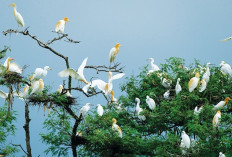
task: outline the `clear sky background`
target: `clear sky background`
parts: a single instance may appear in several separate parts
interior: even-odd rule
[[[61,0],[42,0],[36,1],[26,0],[8,1],[2,0],[0,4],[0,32],[4,31],[10,28],[17,29],[17,24],[13,16],[13,8],[7,6],[13,2],[16,3],[18,12],[23,16],[25,23],[25,27],[29,27],[30,33],[36,36],[41,40],[45,42],[57,36],[53,31],[56,23],[61,19],[68,17],[71,21],[66,24],[65,31],[72,39],[81,41],[81,44],[72,44],[62,41],[50,45],[56,50],[64,55],[69,57],[70,66],[77,69],[85,57],[89,57],[87,65],[109,65],[108,58],[109,50],[118,42],[123,45],[120,49],[115,61],[125,65],[125,70],[126,76],[135,75],[139,73],[141,67],[148,64],[147,58],[153,57],[158,65],[170,57],[180,57],[185,59],[187,64],[192,63],[197,58],[202,64],[210,62],[218,66],[222,60],[232,65],[232,41],[225,42],[221,42],[221,40],[232,35],[232,0],[129,0],[71,0],[67,1]],[[13,34],[5,37],[0,33],[0,50],[5,45],[9,46],[13,50],[6,55],[13,57],[20,66],[29,65],[22,75],[26,76],[34,72],[35,68],[49,65],[52,69],[44,79],[45,85],[49,85],[53,86],[52,91],[56,91],[59,85],[62,84],[62,79],[57,76],[58,72],[66,68],[64,61],[45,49],[39,47],[35,41],[26,36]],[[43,115],[43,108],[31,107],[30,112],[31,119],[30,127],[32,150],[33,156],[45,156],[42,152],[47,148],[41,141],[39,134],[42,130],[42,124],[45,118]],[[24,125],[24,104],[20,101],[15,99],[13,109],[18,111],[17,129],[16,136],[9,139],[16,144],[21,144],[25,147],[25,133],[22,126]],[[102,96],[87,99],[83,96],[79,97],[81,107],[87,102],[95,104],[99,103],[103,104],[106,103]],[[116,97],[120,96],[119,86],[126,78],[114,82],[114,88],[116,92]],[[85,69],[84,73],[88,81],[95,74],[93,70]],[[103,79],[107,80],[107,74],[102,74]],[[16,155],[23,156],[22,151]],[[0,106],[4,103],[0,98]],[[79,96],[78,93],[73,93],[74,96]]]

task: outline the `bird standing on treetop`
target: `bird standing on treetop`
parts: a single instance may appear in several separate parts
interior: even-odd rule
[[[190,148],[190,140],[189,136],[184,132],[186,131],[182,131],[181,136],[183,141],[184,147],[189,148]]]
[[[220,122],[221,117],[221,113],[220,110],[218,111],[217,112],[214,117],[213,120],[213,125],[214,127],[218,127],[218,126]]]
[[[31,89],[32,87],[32,92],[29,94],[38,93],[42,93],[42,92],[44,88],[44,84],[43,79],[39,79],[38,81],[34,81],[32,84]]]
[[[152,58],[148,58],[147,60],[152,62],[150,62],[151,66],[151,70],[149,70],[148,74],[153,73],[151,72],[159,71],[160,70],[158,66],[154,64],[154,59]]]
[[[120,138],[122,138],[122,131],[120,127],[116,124],[117,122],[117,121],[114,117],[112,120],[113,124],[112,125],[112,129],[113,131],[117,131],[119,135]]]
[[[50,70],[52,69],[48,66],[45,66],[44,69],[40,68],[36,68],[34,73],[32,77],[33,78],[29,78],[32,79],[39,80],[41,78],[46,76],[49,69]]]
[[[230,97],[226,97],[224,101],[220,101],[216,106],[214,106],[213,110],[220,110],[227,104],[230,99],[231,101],[231,98]]]
[[[201,85],[199,91],[199,92],[203,92],[206,88],[207,84],[205,77],[203,80],[202,78]]]
[[[84,116],[85,118],[85,116],[89,110],[91,105],[93,105],[89,103],[85,103],[87,104],[85,105],[80,109],[78,117],[80,117],[81,114],[83,119]]]
[[[58,33],[64,33],[64,29],[67,21],[71,22],[70,21],[66,16],[64,19],[58,21],[55,27],[55,31]]]
[[[232,76],[232,71],[231,66],[224,61],[221,61],[220,65],[221,69],[221,72],[224,74]]]
[[[99,104],[97,104],[97,112],[99,116],[102,116],[104,111],[102,106]]]
[[[88,83],[85,78],[83,73],[84,69],[85,66],[88,59],[88,57],[86,57],[82,62],[82,63],[78,69],[77,71],[72,68],[66,69],[58,73],[59,76],[61,77],[65,77],[70,76],[75,79],[83,82],[87,84],[88,84]]]
[[[111,48],[110,52],[109,53],[109,59],[110,63],[114,62],[115,58],[119,51],[119,47],[123,46],[118,43],[114,46],[116,47]]]
[[[6,67],[6,73],[13,72],[15,72],[21,74],[22,73],[22,69],[20,69],[18,65],[15,63],[10,63],[11,60],[15,60],[12,58],[8,57],[5,61],[3,66]]]
[[[175,88],[176,96],[182,89],[179,83],[180,82],[180,78],[178,78],[177,81]]]
[[[191,78],[189,82],[188,83],[189,92],[191,92],[197,87],[199,80],[200,74],[197,72],[195,75],[195,77]]]
[[[151,98],[148,96],[146,96],[146,102],[151,110],[153,110],[156,106],[155,101]]]
[[[14,9],[13,13],[16,20],[19,26],[20,25],[22,27],[24,27],[24,22],[23,18],[19,12],[17,12],[16,8],[16,4],[15,3],[11,3],[13,4],[9,5],[9,8],[11,5]]]
[[[140,115],[140,111],[141,112],[144,110],[139,106],[140,104],[140,99],[139,98],[135,98],[136,103],[137,102],[135,111],[137,115],[140,120],[145,121],[146,119],[147,118],[143,115]]]

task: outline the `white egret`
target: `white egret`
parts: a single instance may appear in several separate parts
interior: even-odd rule
[[[6,67],[6,73],[11,72],[15,72],[21,74],[22,73],[22,69],[20,69],[18,65],[15,63],[11,63],[9,62],[15,59],[8,57],[5,61],[3,66]]]
[[[23,18],[19,12],[18,13],[16,9],[16,5],[17,4],[13,3],[10,5],[8,6],[12,6],[14,9],[13,13],[16,20],[19,26],[20,25],[22,27],[24,27],[24,22]]]
[[[213,125],[214,127],[218,127],[220,122],[221,117],[221,113],[219,109],[219,112],[218,110],[214,117],[213,120]]]
[[[231,37],[226,38],[222,40],[224,42],[232,39],[232,35]]]
[[[66,96],[69,97],[73,97],[69,91],[67,89]]]
[[[26,84],[23,90],[23,92],[18,93],[16,92],[12,93],[20,99],[24,101],[26,97],[27,97],[29,93],[29,88],[31,88],[27,85]]]
[[[163,78],[162,83],[162,85],[166,88],[170,88],[171,86],[172,81],[165,78]]]
[[[34,73],[32,77],[33,79],[38,80],[41,78],[46,76],[48,72],[48,70],[52,70],[51,69],[49,66],[45,66],[42,70],[42,68],[36,68]]]
[[[212,64],[208,62],[206,66],[206,72],[203,74],[202,79],[205,79],[206,83],[208,83],[210,78],[210,72],[209,65],[210,65]]]
[[[89,103],[85,103],[87,104],[85,105],[81,108],[78,115],[79,118],[81,114],[83,119],[84,116],[85,118],[85,116],[89,110],[91,105],[93,105]]]
[[[167,90],[164,94],[163,96],[165,99],[169,99],[170,91],[171,90]]]
[[[201,80],[201,85],[199,91],[200,92],[202,92],[206,89],[207,83],[205,78]]]
[[[152,58],[148,58],[147,60],[152,62],[150,62],[151,66],[151,70],[149,70],[148,74],[153,73],[151,72],[159,71],[160,70],[158,66],[154,64],[154,59]]]
[[[219,154],[219,157],[226,157],[221,151]]]
[[[81,65],[80,66],[76,72],[73,68],[67,69],[66,69],[58,73],[59,76],[62,77],[66,77],[70,76],[75,79],[83,82],[87,84],[88,84],[88,83],[85,78],[83,73],[84,69],[85,66],[88,59],[88,57],[86,57],[83,61]]]
[[[232,76],[232,71],[231,66],[224,61],[221,61],[220,65],[221,69],[221,71],[223,74]]]
[[[186,131],[182,131],[181,135],[184,145],[185,148],[190,148],[190,140],[189,136],[184,132]]]
[[[203,106],[202,106],[198,108],[198,107],[197,105],[194,109],[194,113],[195,115],[199,115],[201,111],[203,108]]]
[[[70,20],[66,17],[64,18],[63,19],[58,21],[55,27],[55,31],[58,33],[64,33],[64,29],[67,21],[70,22]]]
[[[112,125],[112,129],[113,131],[117,131],[119,135],[120,138],[122,138],[122,131],[120,127],[116,124],[117,122],[117,121],[114,117],[112,120],[113,124]]]
[[[155,101],[151,98],[148,96],[146,96],[146,102],[151,110],[153,110],[156,106]]]
[[[140,104],[140,99],[139,98],[135,98],[136,103],[137,102],[135,111],[137,115],[140,120],[145,121],[146,119],[147,118],[143,115],[140,115],[140,111],[141,112],[144,110],[139,106]]]
[[[42,92],[44,88],[44,84],[43,79],[39,79],[38,81],[34,81],[32,84],[31,89],[32,87],[32,90],[30,94],[37,93],[42,93]]]
[[[226,97],[224,101],[220,101],[217,105],[213,107],[213,110],[219,110],[223,108],[228,102],[228,101],[232,99],[230,97]]]
[[[59,89],[58,87],[57,91],[60,95],[61,94],[63,89],[63,85],[59,85]]]
[[[191,78],[189,82],[188,83],[189,92],[191,92],[197,87],[199,80],[200,74],[197,72],[195,75],[195,77]]]
[[[99,116],[102,116],[104,112],[103,107],[99,104],[97,104],[97,112]]]
[[[180,82],[180,78],[178,78],[177,81],[175,88],[176,96],[182,89],[182,88],[179,83]]]
[[[182,154],[185,154],[186,152],[185,147],[185,145],[182,138],[181,140],[180,147],[182,151]]]
[[[109,53],[109,60],[111,64],[115,59],[115,58],[119,51],[119,47],[123,46],[118,43],[112,48],[111,49]]]

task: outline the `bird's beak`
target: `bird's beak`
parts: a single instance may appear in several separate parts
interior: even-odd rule
[[[122,45],[119,45],[119,47],[122,47]]]
[[[11,4],[7,6],[9,6],[10,7],[14,5]]]
[[[12,60],[14,60],[14,58],[9,59]]]
[[[67,21],[70,22],[72,22],[68,19]]]
[[[49,70],[52,70],[52,68],[49,68]]]

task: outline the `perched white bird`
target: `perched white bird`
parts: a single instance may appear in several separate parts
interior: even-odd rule
[[[136,103],[137,102],[135,111],[137,115],[140,120],[145,121],[146,119],[147,118],[143,115],[140,115],[140,111],[141,112],[144,110],[139,106],[140,104],[140,99],[139,98],[135,98]]]
[[[185,145],[183,141],[183,139],[181,139],[180,147],[182,151],[182,154],[186,154],[186,150],[184,149],[186,149]]]
[[[232,76],[232,71],[231,66],[224,61],[221,61],[220,65],[221,69],[221,72],[226,75]]]
[[[63,89],[63,85],[59,85],[59,89],[58,87],[57,91],[60,95],[61,94]]]
[[[191,92],[197,87],[199,80],[200,74],[197,72],[195,75],[195,77],[191,78],[189,82],[188,83],[189,92]]]
[[[113,131],[117,131],[119,135],[120,138],[122,138],[122,131],[120,127],[116,124],[117,122],[117,121],[114,117],[112,120],[113,124],[112,125],[112,129]]]
[[[208,83],[210,78],[210,72],[209,65],[210,65],[212,64],[208,62],[206,66],[206,72],[203,74],[202,79],[205,79],[206,83]]]
[[[189,136],[184,132],[186,131],[182,131],[181,135],[183,142],[185,148],[190,148],[190,140]]]
[[[104,111],[102,106],[99,104],[97,104],[97,112],[99,116],[102,116]]]
[[[170,91],[171,90],[167,90],[164,94],[165,95],[163,95],[165,99],[169,99]]]
[[[72,97],[71,93],[67,90],[66,95],[68,97]]]
[[[23,18],[19,12],[18,13],[16,9],[16,5],[17,4],[13,3],[10,5],[8,6],[12,6],[14,9],[13,13],[16,20],[19,26],[20,25],[22,27],[24,27],[24,22]]]
[[[194,114],[197,115],[199,115],[201,111],[203,108],[203,106],[199,107],[198,109],[197,105],[194,110]]]
[[[180,82],[180,78],[178,78],[177,81],[175,88],[176,96],[182,89],[182,88],[179,83]]]
[[[221,151],[219,154],[219,157],[226,157]]]
[[[31,85],[32,90],[30,94],[37,93],[42,93],[42,92],[44,88],[44,83],[42,79],[37,80],[39,81],[35,81],[32,83],[32,87]]]
[[[15,63],[11,63],[9,62],[15,59],[8,57],[5,61],[3,66],[6,67],[6,73],[11,72],[15,72],[21,74],[22,73],[22,69],[20,69],[18,65]]]
[[[85,105],[81,108],[78,115],[79,118],[81,114],[83,119],[84,116],[85,118],[85,116],[89,110],[91,105],[93,105],[89,103],[85,103],[87,104]]]
[[[67,21],[71,22],[70,21],[66,16],[64,19],[58,21],[55,27],[55,31],[58,33],[64,33],[64,29]]]
[[[26,97],[27,97],[29,93],[29,88],[31,88],[27,85],[26,84],[23,90],[23,92],[18,93],[16,92],[12,93],[20,99],[24,101]]]
[[[48,72],[48,70],[52,70],[51,69],[49,66],[45,66],[42,70],[42,68],[36,68],[32,78],[36,80],[40,80],[39,79],[46,76]]]
[[[116,47],[111,48],[111,49],[109,53],[109,60],[111,64],[115,59],[115,58],[119,51],[119,47],[123,46],[118,43],[114,46]]]
[[[152,62],[150,62],[151,66],[151,70],[149,70],[148,74],[153,73],[151,72],[159,71],[160,70],[158,66],[154,64],[154,59],[152,58],[148,58],[147,60]]]
[[[217,105],[213,107],[213,110],[220,110],[227,104],[230,99],[231,101],[231,98],[230,97],[226,97],[224,101],[220,101]]]
[[[155,101],[151,98],[148,96],[146,96],[146,102],[151,110],[153,110],[156,106]]]
[[[214,127],[218,127],[220,122],[221,117],[221,113],[219,109],[219,112],[218,110],[214,117],[213,120],[213,125]]]
[[[172,81],[165,78],[163,78],[162,83],[162,85],[166,88],[170,88],[171,86]]]
[[[200,81],[201,82],[201,86],[200,87],[199,92],[202,92],[206,89],[207,83],[205,78]]]
[[[73,68],[67,69],[66,69],[58,73],[59,76],[62,77],[66,77],[70,76],[75,79],[83,82],[87,84],[88,84],[88,83],[85,78],[83,73],[84,69],[85,66],[88,58],[89,57],[85,58],[80,66],[76,72]]]

